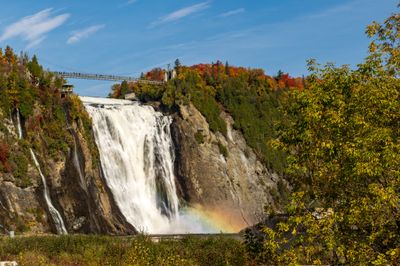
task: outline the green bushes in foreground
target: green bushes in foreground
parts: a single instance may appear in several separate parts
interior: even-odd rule
[[[252,265],[250,259],[246,256],[245,249],[240,241],[222,237],[210,238],[198,238],[189,236],[180,240],[163,240],[157,243],[152,241],[147,236],[139,236],[134,238],[124,237],[90,236],[78,235],[80,236],[53,236],[31,237],[11,239],[5,238],[0,240],[0,260],[15,260],[21,265],[143,265]]]

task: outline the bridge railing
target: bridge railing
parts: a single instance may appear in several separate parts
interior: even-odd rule
[[[152,84],[162,84],[165,82],[159,81],[149,80],[139,79],[134,77],[124,76],[115,75],[99,74],[80,73],[78,72],[68,72],[50,71],[54,74],[60,77],[66,78],[77,79],[96,80],[117,81],[123,81],[134,82]]]

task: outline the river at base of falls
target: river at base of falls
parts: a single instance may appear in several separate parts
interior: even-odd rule
[[[105,179],[120,210],[127,220],[131,224],[139,231],[154,234],[187,233],[214,233],[222,231],[205,219],[192,208],[180,208],[176,189],[174,171],[174,148],[170,132],[172,118],[154,110],[151,106],[142,105],[137,102],[122,100],[85,97],[80,97],[92,119],[95,138],[99,151]]]

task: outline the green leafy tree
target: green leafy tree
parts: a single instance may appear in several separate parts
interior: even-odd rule
[[[364,63],[355,71],[346,66],[340,68],[330,64],[323,67],[318,66],[312,59],[309,63],[310,74],[305,91],[291,91],[285,110],[287,123],[283,124],[280,136],[274,144],[288,153],[288,163],[287,174],[290,178],[294,191],[290,202],[286,207],[287,218],[282,221],[264,227],[265,240],[262,249],[257,255],[259,260],[264,263],[280,265],[299,264],[400,265],[400,104],[400,83],[398,79],[399,62],[398,58],[399,42],[400,14],[394,14],[381,25],[374,22],[368,29],[368,35],[375,38],[370,46],[370,54]]]

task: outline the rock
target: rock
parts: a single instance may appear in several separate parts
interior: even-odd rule
[[[31,187],[23,189],[18,187],[13,182],[0,182],[0,218],[1,224],[5,226],[5,229],[9,231],[12,230],[20,232],[22,231],[37,232],[35,233],[48,231],[49,227],[47,221],[46,211],[38,198],[35,189]]]
[[[74,222],[72,226],[72,229],[75,231],[79,230],[81,227],[82,229],[82,227],[86,220],[86,217],[82,216],[83,217],[80,217],[76,220]]]
[[[2,173],[1,175],[0,173],[0,177],[2,181],[9,182],[15,182],[15,179],[13,175],[9,173]]]
[[[280,210],[280,205],[274,199],[273,194],[278,192],[277,183],[280,178],[268,170],[257,158],[252,149],[248,147],[242,134],[232,128],[233,120],[227,113],[221,113],[221,117],[226,121],[228,128],[226,137],[219,132],[215,133],[211,132],[207,121],[191,103],[187,106],[180,106],[180,116],[176,115],[172,126],[172,133],[176,148],[176,168],[180,189],[181,196],[189,206],[194,206],[201,209],[211,216],[218,216],[219,220],[223,219],[231,231],[237,231],[262,220],[264,216],[264,207],[267,206],[276,210]],[[227,157],[221,154],[219,145],[226,147]],[[202,134],[205,143],[200,143],[196,138],[196,134]]]
[[[15,261],[0,261],[0,266],[18,266],[18,263]]]

